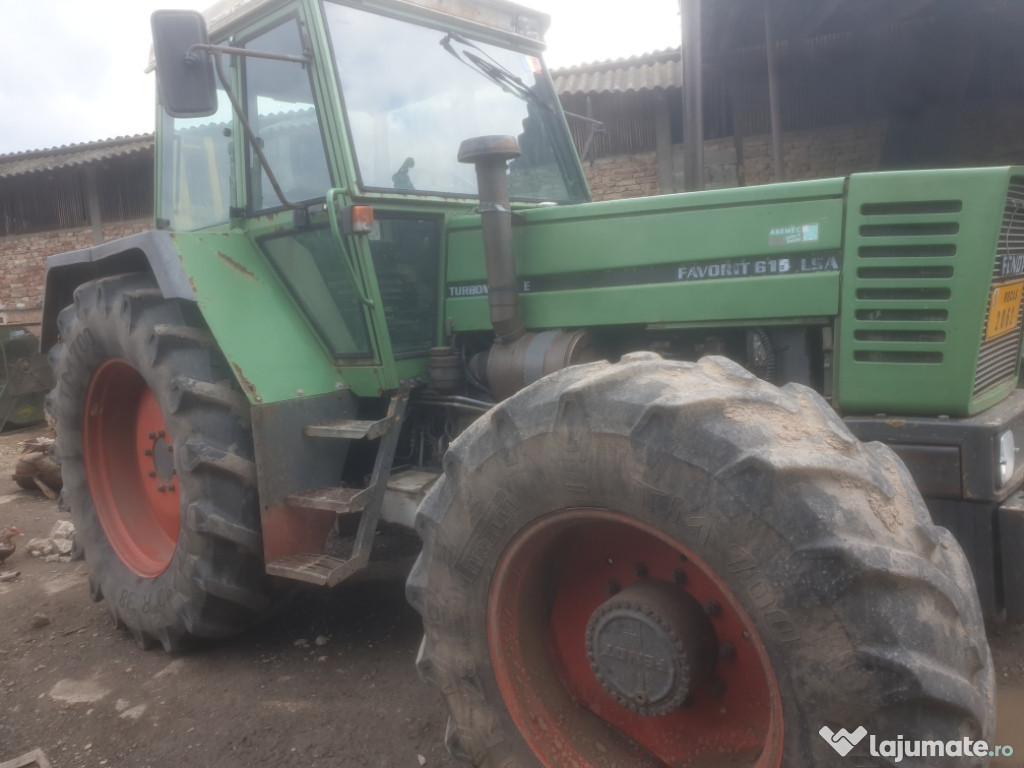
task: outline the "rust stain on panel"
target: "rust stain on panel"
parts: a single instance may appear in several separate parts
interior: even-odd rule
[[[255,279],[255,275],[250,270],[240,263],[221,251],[217,251],[217,256],[227,263],[232,268],[250,278]]]
[[[232,366],[240,383],[245,391],[255,397],[257,393],[256,387],[254,385],[244,374],[241,368],[238,364],[233,362]]]

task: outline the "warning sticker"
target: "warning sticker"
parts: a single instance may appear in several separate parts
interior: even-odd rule
[[[772,247],[798,245],[804,243],[817,243],[819,239],[819,223],[798,225],[780,227],[775,227],[770,230],[769,241]]]

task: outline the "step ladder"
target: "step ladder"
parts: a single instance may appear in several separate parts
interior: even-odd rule
[[[369,484],[366,488],[330,487],[303,491],[289,495],[285,504],[292,509],[330,511],[339,516],[360,515],[350,556],[341,558],[323,554],[305,553],[290,555],[268,563],[265,570],[268,574],[331,588],[368,565],[399,435],[409,400],[409,391],[401,391],[391,399],[387,415],[378,421],[345,420],[307,426],[303,431],[306,436],[312,438],[354,440],[381,439]]]

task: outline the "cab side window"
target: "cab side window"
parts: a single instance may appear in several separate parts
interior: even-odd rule
[[[323,137],[314,100],[308,67],[293,62],[247,57],[244,62],[245,94],[249,121],[287,202],[303,202],[324,197],[330,183]],[[297,20],[290,19],[245,42],[246,49],[298,56],[304,54]],[[250,210],[261,211],[279,207],[284,204],[264,172],[257,155],[249,148]]]
[[[160,162],[160,209],[158,216],[171,230],[192,231],[227,222],[233,198],[233,123],[230,103],[223,91],[218,91],[218,112],[210,117],[196,118],[173,118],[162,111]]]

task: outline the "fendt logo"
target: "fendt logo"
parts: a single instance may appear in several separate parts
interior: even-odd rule
[[[1001,264],[1001,272],[1002,276],[1017,276],[1024,275],[1024,253],[1019,253],[1015,254],[1003,254]]]
[[[824,726],[820,729],[819,733],[832,747],[836,752],[845,757],[867,734],[866,729],[862,726],[858,727],[853,733],[841,728],[838,732],[833,732],[829,727]]]

